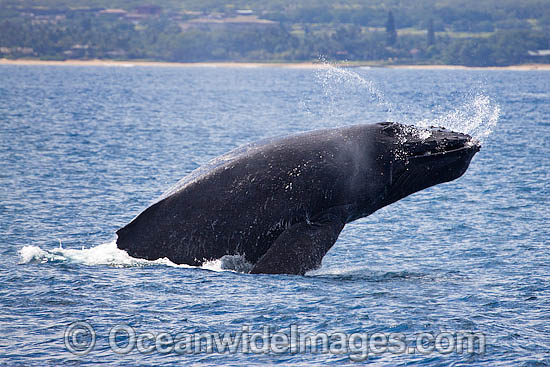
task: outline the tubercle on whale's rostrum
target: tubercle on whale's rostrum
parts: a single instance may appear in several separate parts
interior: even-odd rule
[[[254,266],[250,272],[300,274],[320,266],[322,258],[334,244],[346,223],[368,215],[385,206],[422,189],[458,178],[465,172],[474,154],[480,149],[468,135],[440,129],[427,134],[398,123],[381,123],[348,126],[342,128],[318,130],[255,144],[250,149],[242,148],[216,158],[216,165],[204,167],[167,196],[141,213],[130,223],[118,231],[117,246],[133,256],[153,260],[165,257],[178,264],[200,265],[204,261],[219,259],[226,255],[241,255]],[[287,174],[293,171],[300,166],[300,174]]]

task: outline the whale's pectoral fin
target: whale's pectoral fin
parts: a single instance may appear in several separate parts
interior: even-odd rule
[[[276,240],[266,253],[260,258],[251,271],[251,273],[292,274],[303,275],[307,271],[320,267],[322,259],[336,241],[345,224],[337,215],[327,214],[312,222],[301,222],[294,225],[284,231]]]

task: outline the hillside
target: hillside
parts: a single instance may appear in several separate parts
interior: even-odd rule
[[[502,1],[444,0],[425,0],[410,2],[391,0],[292,1],[282,0],[234,1],[230,3],[217,0],[168,0],[155,4],[138,0],[116,1],[53,0],[49,1],[19,0],[0,0],[0,57],[14,58],[69,59],[105,58],[110,59],[135,59],[169,61],[305,61],[317,59],[320,55],[328,59],[390,64],[409,63],[455,64],[481,66],[550,62],[550,7],[547,0]]]

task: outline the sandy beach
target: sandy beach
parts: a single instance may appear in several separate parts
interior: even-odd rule
[[[113,66],[126,67],[141,66],[164,67],[231,67],[248,68],[275,67],[299,69],[307,69],[328,68],[330,65],[322,63],[302,62],[304,63],[267,63],[245,62],[192,62],[188,63],[172,62],[140,61],[98,60],[76,60],[54,61],[27,59],[19,59],[15,60],[7,59],[0,59],[0,65],[46,65],[69,66]]]
[[[53,61],[30,59],[0,59],[0,65],[45,65],[68,66],[107,66],[130,67],[136,66],[167,67],[228,67],[249,68],[276,67],[296,69],[321,69],[333,66],[350,67],[381,67],[395,69],[447,70],[473,69],[486,70],[550,70],[550,64],[528,64],[507,66],[471,67],[456,65],[373,65],[368,63],[354,62],[344,62],[332,64],[311,62],[291,63],[227,62],[206,62],[188,63],[172,62],[138,61],[100,60],[96,59],[92,60],[75,60]]]

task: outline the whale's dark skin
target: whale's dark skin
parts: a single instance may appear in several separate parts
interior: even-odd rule
[[[430,135],[415,128],[394,123],[378,123],[314,131],[254,145],[218,158],[215,165],[195,173],[175,192],[149,207],[126,226],[117,231],[117,246],[132,256],[152,260],[165,257],[178,264],[199,265],[206,261],[240,253],[253,265],[251,273],[275,273],[298,274],[320,267],[322,258],[336,241],[345,224],[371,214],[381,208],[422,189],[458,178],[465,172],[473,156],[481,147],[469,135],[433,128]]]

